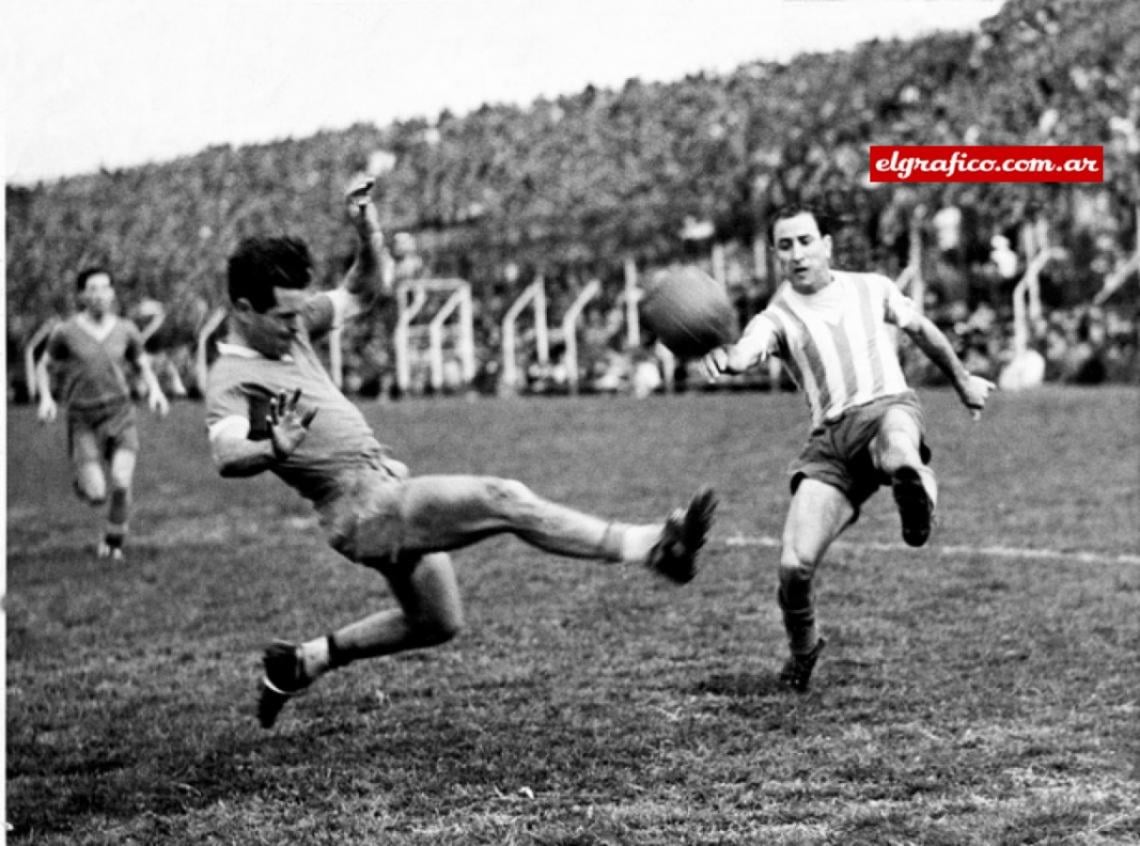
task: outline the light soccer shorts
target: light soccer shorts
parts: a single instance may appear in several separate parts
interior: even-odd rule
[[[408,475],[407,466],[386,456],[370,456],[367,463],[339,471],[334,492],[316,507],[330,546],[350,560],[367,565],[385,565],[396,560],[402,547],[404,529],[401,511],[405,480]]]

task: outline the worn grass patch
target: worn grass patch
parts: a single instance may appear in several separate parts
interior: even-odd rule
[[[632,570],[551,558],[512,539],[496,539],[456,554],[469,629],[448,647],[352,667],[327,678],[286,710],[276,731],[262,732],[251,715],[260,649],[271,637],[310,637],[390,602],[382,582],[327,550],[306,505],[274,481],[223,482],[209,468],[200,406],[181,404],[164,424],[145,419],[134,541],[124,565],[93,560],[97,516],[71,500],[60,431],[38,428],[28,408],[10,410],[8,447],[7,798],[10,843],[64,844],[343,843],[442,844],[1115,844],[1140,843],[1140,569],[1135,562],[1140,491],[1135,424],[1140,398],[1135,389],[1053,390],[996,397],[990,418],[974,426],[948,393],[924,393],[944,497],[931,550],[880,549],[899,535],[889,496],[878,495],[825,564],[818,588],[820,619],[831,641],[807,696],[784,694],[774,682],[784,647],[774,599],[776,550],[728,545],[730,536],[778,536],[786,504],[785,468],[805,433],[802,397],[766,394],[496,402],[422,401],[366,407],[380,437],[419,472],[468,471],[518,477],[545,495],[619,518],[656,519],[707,480],[721,492],[720,521],[699,580],[680,590]],[[999,545],[1053,552],[1007,559],[983,551]],[[1103,555],[1095,565],[1055,556],[1057,550]]]

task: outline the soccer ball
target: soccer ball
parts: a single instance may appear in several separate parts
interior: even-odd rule
[[[641,318],[648,329],[675,355],[681,358],[698,358],[717,347],[735,340],[737,328],[736,312],[729,300],[724,286],[698,268],[691,266],[683,266],[663,271],[648,289],[640,304]]]

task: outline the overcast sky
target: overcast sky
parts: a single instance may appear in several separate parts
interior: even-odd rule
[[[612,88],[635,76],[645,80],[674,80],[701,70],[724,72],[754,59],[785,60],[804,51],[842,49],[874,37],[909,36],[937,29],[970,29],[999,10],[1000,0],[184,0],[0,0],[3,4],[5,175],[8,182],[25,182],[173,158],[218,143],[244,144],[343,128],[361,120],[383,126],[396,118],[435,117],[444,107],[461,114],[486,102],[527,104],[536,98],[580,91],[588,83]]]

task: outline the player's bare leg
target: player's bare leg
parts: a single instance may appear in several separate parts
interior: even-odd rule
[[[686,509],[677,509],[663,524],[632,524],[610,521],[543,499],[521,482],[490,477],[440,476],[416,476],[407,481],[402,510],[405,549],[424,552],[459,548],[496,534],[509,533],[540,549],[562,556],[649,565],[678,582],[689,581],[695,572],[695,554],[705,542],[717,500],[710,489],[699,491]]]
[[[463,626],[463,609],[458,586],[450,556],[446,553],[432,553],[424,556],[417,561],[406,557],[395,563],[377,566],[385,576],[400,608],[377,613],[337,630],[333,635],[331,666],[342,666],[353,661],[442,644],[456,636]],[[308,670],[323,670],[318,659],[307,666]]]
[[[790,654],[780,673],[781,682],[798,691],[807,691],[816,661],[826,641],[817,634],[813,589],[814,574],[827,549],[854,517],[854,509],[843,492],[829,484],[807,477],[801,481],[792,498],[783,531],[779,569],[778,603],[782,613]]]
[[[94,507],[100,506],[107,501],[107,484],[103,466],[97,461],[85,461],[75,466],[74,487],[77,496],[84,502]]]
[[[926,543],[931,531],[937,499],[937,483],[933,471],[923,463],[920,453],[921,437],[918,424],[910,414],[900,409],[890,409],[885,414],[871,446],[872,457],[879,470],[891,479],[892,492],[901,517],[903,539],[908,545],[919,547]]]
[[[121,559],[123,555],[123,547],[128,530],[132,493],[133,477],[137,460],[135,451],[120,449],[113,454],[110,467],[110,500],[103,540],[99,549],[99,557],[109,557],[115,559]]]
[[[542,499],[520,482],[491,477],[441,476],[414,477],[403,482],[400,506],[400,553],[396,561],[368,558],[371,526],[367,520],[357,526],[352,557],[384,574],[400,607],[373,614],[327,635],[299,645],[277,641],[266,650],[258,707],[259,720],[264,727],[271,727],[287,701],[328,670],[357,660],[437,645],[453,638],[462,626],[462,605],[448,550],[463,547],[493,535],[510,533],[538,548],[558,555],[649,565],[676,581],[687,581],[695,573],[695,555],[705,541],[717,500],[710,489],[699,491],[687,508],[678,509],[662,524],[636,525],[609,521]],[[376,527],[378,544],[388,542],[390,527],[387,515],[379,515]]]
[[[450,557],[444,552],[424,556],[418,561],[405,557],[397,562],[362,562],[384,574],[399,606],[367,616],[333,632],[298,645],[277,641],[267,649],[264,657],[265,675],[261,683],[257,715],[263,727],[270,728],[287,701],[326,672],[358,660],[438,645],[452,639],[463,626],[462,604]]]
[[[76,428],[71,435],[71,459],[74,470],[73,484],[76,495],[84,502],[94,507],[102,505],[107,499],[107,481],[101,458],[100,448],[94,433],[87,428]]]

